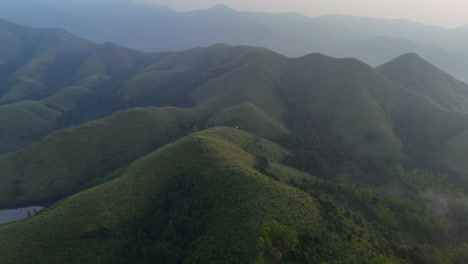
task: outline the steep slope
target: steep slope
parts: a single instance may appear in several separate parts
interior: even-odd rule
[[[468,85],[456,79],[432,65],[414,53],[410,53],[398,57],[393,60],[378,67],[375,69],[394,82],[402,86],[427,96],[446,108],[464,111],[468,111]]]

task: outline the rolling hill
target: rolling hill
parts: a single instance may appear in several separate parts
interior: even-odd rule
[[[286,182],[304,180],[319,183],[315,178],[280,164],[282,158],[290,154],[280,146],[233,128],[218,127],[193,134],[159,149],[139,159],[118,171],[119,177],[98,186],[71,196],[50,207],[34,217],[16,223],[0,226],[2,263],[30,262],[37,260],[50,263],[123,263],[150,262],[156,259],[165,263],[180,261],[195,263],[219,262],[228,263],[259,263],[282,260],[286,263],[305,263],[319,261],[354,263],[368,261],[382,261],[404,263],[416,257],[418,253],[405,253],[400,249],[392,249],[390,245],[401,246],[398,237],[384,238],[381,227],[372,227],[359,212],[344,208],[342,204],[322,194],[316,198]],[[268,161],[265,165],[258,166],[259,155]],[[349,228],[349,232],[338,231],[334,228]]]
[[[356,59],[339,59],[316,53],[296,58],[289,58],[264,48],[219,44],[177,52],[144,53],[110,43],[95,44],[59,30],[27,28],[4,22],[0,37],[14,44],[4,46],[18,48],[17,56],[5,51],[0,58],[11,70],[2,72],[2,78],[9,81],[1,98],[8,95],[0,107],[0,146],[5,153],[0,156],[0,208],[40,204],[48,207],[36,216],[21,221],[0,226],[0,263],[152,263],[156,258],[163,263],[424,263],[457,264],[466,259],[468,167],[466,161],[468,115],[463,97],[467,86],[414,54],[403,55],[375,69]],[[24,85],[25,78],[41,84],[42,90],[14,88]]]
[[[55,130],[113,113],[118,110],[149,106],[172,106],[185,108],[149,109],[158,116],[176,115],[175,120],[166,117],[161,121],[179,132],[170,132],[172,140],[189,132],[195,127],[201,128],[217,125],[231,125],[267,138],[279,140],[308,126],[316,126],[353,147],[360,153],[405,160],[410,152],[413,160],[428,159],[443,163],[449,159],[454,169],[459,170],[465,167],[463,160],[453,164],[459,154],[448,145],[465,143],[463,136],[467,122],[467,114],[460,110],[465,110],[461,103],[446,105],[454,100],[461,100],[465,85],[414,55],[406,55],[376,69],[354,59],[337,59],[318,54],[291,59],[265,49],[242,46],[214,45],[207,48],[198,48],[186,51],[147,54],[109,44],[94,45],[89,56],[76,65],[70,81],[61,88],[52,88],[52,96],[47,96],[37,101],[24,101],[3,105],[5,123],[2,142],[4,149],[11,150],[24,146]],[[15,173],[6,173],[24,163],[12,153],[2,164],[18,163],[11,169],[5,170],[4,179],[15,178]],[[80,176],[79,170],[67,168],[78,179],[95,177],[87,172]],[[398,72],[392,75],[391,69],[403,70],[405,66],[411,68],[402,71],[408,74],[412,68],[414,73],[396,78]],[[64,144],[70,146],[79,142],[71,135]],[[431,95],[432,90],[449,98],[439,100]],[[138,149],[126,162],[146,152]],[[136,120],[140,120],[140,111],[130,111]],[[35,167],[42,162],[31,162],[31,173],[36,172]],[[96,173],[108,173],[118,165],[109,165],[108,169]],[[106,135],[100,130],[101,125],[92,125],[98,132],[93,133]],[[94,153],[97,146],[89,146],[86,150]],[[130,138],[134,137],[132,131],[121,135]],[[35,130],[30,130],[29,122],[37,125]],[[61,175],[66,179],[66,173],[57,171],[54,175]],[[115,121],[116,125],[125,124],[129,121]],[[102,145],[116,145],[111,143],[95,142]],[[169,142],[169,138],[156,145]],[[404,76],[414,78],[409,82]],[[26,152],[38,153],[28,148]],[[90,158],[94,155],[81,155]],[[48,82],[47,75],[43,82]],[[25,178],[30,173],[23,173]],[[52,175],[46,170],[44,174]]]
[[[455,52],[448,49],[444,49],[435,47],[430,43],[424,45],[410,40],[399,38],[394,38],[383,36],[379,36],[357,41],[339,48],[330,53],[334,56],[339,57],[352,57],[357,58],[367,63],[372,66],[378,66],[404,54],[411,53],[415,53],[424,58],[430,63],[447,72],[459,79],[467,82],[468,78],[468,73],[465,69],[468,67],[467,62],[468,55],[465,53]]]
[[[414,53],[411,53],[400,56],[389,62],[376,68],[381,73],[394,82],[402,86],[422,94],[426,95],[441,105],[450,109],[465,111],[465,113],[468,109],[468,85],[456,79],[432,65]]]
[[[119,178],[89,190],[70,197],[49,208],[47,212],[30,219],[21,228],[18,223],[0,227],[3,239],[0,248],[2,259],[8,259],[12,262],[28,262],[39,256],[44,261],[51,263],[92,263],[111,260],[116,257],[122,258],[118,245],[125,242],[133,243],[130,233],[133,224],[138,229],[138,221],[153,221],[151,217],[163,217],[159,221],[169,221],[150,208],[164,196],[183,195],[184,189],[194,195],[188,201],[182,196],[166,202],[192,203],[196,201],[200,215],[198,221],[207,219],[206,223],[193,223],[193,239],[197,240],[184,255],[191,258],[200,258],[200,248],[210,249],[211,261],[236,258],[251,261],[255,256],[255,248],[256,238],[247,234],[257,232],[263,222],[269,219],[276,219],[299,230],[306,228],[316,229],[320,220],[317,201],[300,191],[281,183],[276,182],[254,170],[254,153],[270,152],[269,159],[276,160],[287,153],[281,148],[264,140],[246,153],[245,144],[255,139],[252,136],[235,129],[219,128],[190,136],[151,153],[126,167]],[[27,236],[22,236],[12,248],[8,248],[6,240],[19,238],[11,232],[19,227],[24,233],[37,234],[34,242],[30,241]],[[197,237],[197,233],[209,226],[211,231],[209,235]],[[183,225],[185,221],[198,220],[178,218],[178,225]],[[52,236],[57,236],[53,244],[45,242]],[[230,240],[222,242],[226,232],[230,233]],[[273,205],[280,206],[283,210],[271,210]],[[103,244],[93,250],[90,246],[96,243]],[[286,173],[298,173],[291,169],[284,168]],[[17,255],[13,252],[25,250],[25,254]],[[233,247],[244,254],[239,257]],[[303,211],[306,207],[308,216],[304,217]],[[43,252],[51,252],[49,259]],[[183,165],[178,161],[182,159],[186,161]],[[171,251],[158,253],[169,255]],[[155,225],[149,228],[162,228]],[[175,210],[179,205],[173,204]],[[83,256],[78,252],[86,252]],[[226,206],[232,209],[226,211]],[[290,198],[282,199],[285,195]]]

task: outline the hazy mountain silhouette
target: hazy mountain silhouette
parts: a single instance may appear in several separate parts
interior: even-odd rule
[[[265,47],[288,56],[300,56],[313,52],[318,52],[334,56],[355,57],[375,66],[384,62],[393,57],[410,52],[426,55],[423,51],[431,50],[430,56],[425,56],[430,62],[442,68],[457,77],[467,81],[466,62],[468,42],[466,26],[455,29],[444,29],[439,27],[423,25],[404,20],[391,20],[364,18],[340,15],[328,15],[315,18],[311,18],[295,13],[274,14],[236,11],[224,5],[216,6],[210,9],[180,13],[160,5],[136,3],[126,0],[121,0],[110,5],[104,1],[80,1],[74,0],[66,1],[40,0],[30,1],[27,5],[20,1],[6,0],[0,3],[0,17],[25,25],[44,27],[59,27],[97,42],[109,41],[132,48],[149,51],[174,51],[187,49],[199,46],[206,46],[216,43],[227,43],[233,45],[248,45]],[[376,41],[375,37],[384,37],[393,39],[388,42]],[[393,52],[387,51],[389,46],[394,45],[401,48],[390,48]],[[368,55],[365,50],[375,51]],[[398,50],[402,50],[401,54],[394,54]]]

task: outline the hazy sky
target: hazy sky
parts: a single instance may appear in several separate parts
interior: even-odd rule
[[[139,2],[154,2],[169,6],[179,11],[183,11],[208,8],[219,3],[223,3],[237,10],[242,11],[248,10],[253,11],[277,12],[296,11],[312,17],[327,14],[341,14],[370,17],[400,19],[406,19],[425,24],[437,25],[445,27],[455,27],[468,24],[468,0],[132,0]]]

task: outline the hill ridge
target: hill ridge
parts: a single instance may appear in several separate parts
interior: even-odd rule
[[[254,137],[237,129],[219,127],[193,134],[163,147],[143,157],[126,167],[119,178],[69,197],[44,211],[38,216],[19,222],[0,227],[0,232],[4,239],[0,243],[1,255],[12,261],[29,262],[33,257],[57,263],[64,261],[88,261],[90,256],[95,260],[103,260],[113,257],[123,258],[121,249],[114,244],[126,236],[131,239],[127,243],[133,244],[131,237],[133,233],[127,223],[129,221],[148,221],[145,206],[152,206],[153,200],[146,200],[159,193],[163,194],[175,188],[180,188],[179,183],[184,182],[193,186],[192,193],[203,202],[211,201],[203,212],[208,214],[205,221],[210,221],[210,234],[198,233],[192,240],[196,240],[180,258],[195,255],[200,248],[211,253],[209,258],[229,263],[239,258],[251,263],[256,257],[256,238],[250,232],[257,233],[265,219],[275,219],[299,231],[316,229],[320,220],[317,201],[303,192],[282,183],[276,182],[261,174],[253,168],[253,157],[239,146],[239,142],[251,142]],[[255,149],[270,148],[271,143],[262,140],[256,143]],[[229,241],[221,242],[223,232],[237,232]],[[288,214],[269,209],[272,203],[287,209]],[[28,253],[19,255],[11,254],[17,249],[22,248],[28,244]],[[33,241],[29,240],[25,234],[34,229],[42,231],[34,233],[37,238]],[[14,235],[17,243],[8,245],[4,243],[12,238],[14,230],[22,230],[19,234]],[[90,248],[85,244],[96,239],[100,247]],[[228,213],[221,210],[221,203],[234,207]],[[44,243],[51,234],[57,238],[53,243]],[[232,247],[243,249],[241,254],[232,252]],[[76,249],[86,250],[87,254],[76,254]],[[186,163],[179,163],[174,159],[185,158]],[[238,232],[244,229],[251,231],[246,235]],[[278,198],[287,195],[287,203]]]
[[[407,88],[427,96],[445,108],[464,111],[468,111],[468,85],[456,79],[452,76],[431,64],[415,53],[409,53],[400,56],[376,68],[377,72],[378,71],[394,82]]]

